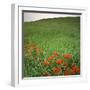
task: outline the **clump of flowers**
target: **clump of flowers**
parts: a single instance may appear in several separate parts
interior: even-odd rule
[[[60,59],[56,61],[56,64],[60,65],[61,64],[64,62],[62,59]]]
[[[60,67],[55,67],[52,69],[54,74],[60,74],[62,71]]]
[[[79,74],[80,72],[80,67],[79,67],[75,65],[73,65],[71,69],[72,71],[73,76],[75,74]]]
[[[72,57],[72,54],[63,54],[63,57],[66,59],[72,59],[73,55]]]
[[[73,54],[69,53],[60,54],[60,53],[56,51],[52,52],[53,53],[46,58],[45,56],[44,58],[43,49],[39,48],[38,46],[34,44],[35,45],[29,45],[25,46],[25,56],[32,59],[29,59],[28,68],[28,71],[30,67],[29,66],[32,64],[32,65],[36,67],[32,67],[34,68],[31,67],[32,69],[33,71],[31,72],[35,72],[35,75],[38,76],[46,76],[61,75],[76,75],[80,74],[80,69],[79,64],[78,66],[76,62],[73,62]]]
[[[53,53],[54,56],[59,56],[59,53],[55,51]]]
[[[53,60],[54,58],[54,56],[52,55],[48,57],[48,60]]]

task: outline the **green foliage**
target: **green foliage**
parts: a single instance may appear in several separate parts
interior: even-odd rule
[[[64,68],[65,68],[62,64],[62,66],[59,65],[60,68],[62,68],[62,73],[58,74],[54,74],[52,71],[53,66],[54,67],[58,67],[59,66],[55,63],[57,59],[59,59],[60,58],[55,58],[55,60],[51,62],[54,64],[50,65],[43,65],[44,60],[45,60],[50,56],[53,54],[51,53],[55,51],[59,53],[61,59],[68,63],[70,68],[73,66],[71,66],[74,62],[79,68],[80,66],[80,18],[78,17],[63,17],[65,18],[61,18],[45,19],[32,22],[24,22],[24,48],[25,46],[24,53],[24,77],[32,77],[43,76],[43,72],[48,73],[52,75],[64,75]],[[63,56],[63,54],[67,54],[65,53],[69,53],[73,55],[72,59],[68,61]]]

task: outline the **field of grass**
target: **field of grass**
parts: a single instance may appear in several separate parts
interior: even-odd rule
[[[36,21],[30,22],[24,22],[24,30],[23,28],[24,36],[24,77],[33,77],[46,76],[71,75],[79,75],[80,73],[80,17],[63,17],[65,18],[60,18],[44,19]]]

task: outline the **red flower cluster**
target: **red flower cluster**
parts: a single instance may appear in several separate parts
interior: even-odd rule
[[[80,68],[81,67],[77,66],[77,62],[72,64],[73,60],[72,62],[73,58],[73,55],[70,53],[66,53],[62,54],[61,52],[61,54],[57,51],[51,52],[53,53],[46,58],[42,57],[44,56],[43,50],[45,49],[40,48],[35,44],[30,45],[28,44],[24,47],[25,51],[24,49],[25,57],[27,56],[31,58],[33,58],[28,60],[28,61],[33,62],[33,66],[34,64],[37,68],[38,70],[38,66],[41,71],[43,67],[43,71],[37,73],[40,75],[46,76],[57,75],[76,75],[80,74]],[[29,66],[28,68],[30,68]]]
[[[61,73],[61,68],[59,67],[55,67],[51,70],[53,70],[53,73],[57,74]]]
[[[72,66],[72,70],[71,71],[73,75],[77,73],[80,73],[80,67],[79,67],[75,65],[76,66]]]
[[[64,75],[73,75],[81,73],[80,72],[80,68],[76,66],[77,65],[73,63],[70,68],[69,64],[68,66],[69,62],[65,62],[65,60],[63,60],[65,58],[66,60],[70,60],[69,59],[71,60],[73,56],[72,54],[63,54],[63,58],[64,57],[63,59],[61,58],[58,52],[53,52],[51,56],[50,56],[45,60],[44,61],[44,65],[46,65],[50,68],[51,63],[53,66],[55,62],[56,64],[56,66],[52,67],[54,68],[51,68],[53,72],[53,74],[55,74],[60,75],[63,71]],[[45,76],[50,76],[48,72],[46,73],[42,74]],[[52,60],[53,60],[53,61],[52,62]]]
[[[70,69],[66,69],[64,73],[64,75],[73,75],[80,74],[80,68],[79,67],[75,65],[76,66],[74,66]]]
[[[59,56],[59,53],[55,51],[53,53],[54,56]]]
[[[55,51],[54,51],[51,56],[48,57],[48,60],[54,60],[55,58],[55,57],[59,56],[59,53]]]
[[[61,59],[57,60],[56,62],[58,65],[63,63],[64,61]]]
[[[72,54],[63,54],[63,57],[67,59],[72,59]]]
[[[54,58],[54,56],[52,55],[48,57],[48,60],[53,60]]]

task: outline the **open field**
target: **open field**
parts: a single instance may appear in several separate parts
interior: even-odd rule
[[[50,76],[67,75],[76,75],[80,74],[80,18],[78,17],[63,17],[65,18],[60,18],[44,19],[36,21],[30,22],[24,22],[23,33],[24,31],[24,77],[31,77],[46,76]]]

